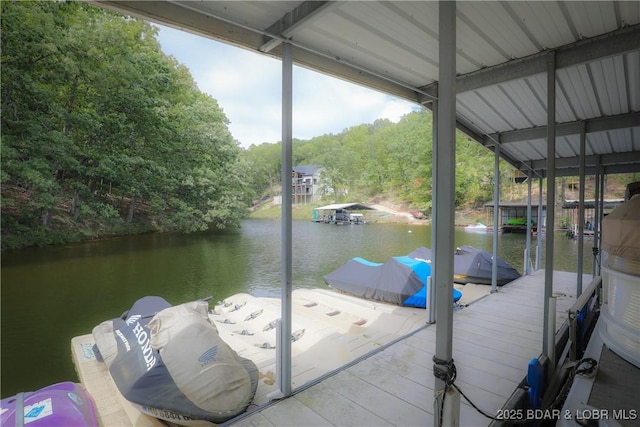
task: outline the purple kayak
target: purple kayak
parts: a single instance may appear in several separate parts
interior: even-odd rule
[[[84,426],[98,426],[97,418],[93,401],[82,385],[71,382],[62,382],[46,387],[34,392],[25,392],[0,400],[0,426],[22,426],[27,424],[31,427],[46,426],[63,426],[67,427]],[[16,419],[16,412],[24,414],[22,418]]]

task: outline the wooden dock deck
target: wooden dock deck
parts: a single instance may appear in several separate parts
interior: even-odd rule
[[[364,426],[424,426],[433,424],[433,392],[434,378],[432,372],[437,323],[422,329],[415,333],[287,398],[256,410],[248,415],[231,421],[226,424],[237,426]],[[488,413],[496,414],[525,376],[529,360],[540,355],[542,346],[544,270],[538,270],[533,275],[522,277],[469,306],[454,313],[453,324],[453,356],[457,369],[456,385],[478,406]],[[557,296],[556,317],[556,329],[560,328],[567,316],[567,310],[575,301],[576,273],[554,272],[553,294]],[[461,397],[460,414],[460,426],[488,425],[490,420],[477,412]],[[584,281],[588,282],[590,276],[584,275]]]

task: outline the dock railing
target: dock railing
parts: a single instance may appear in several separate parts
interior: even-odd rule
[[[602,276],[595,276],[589,285],[576,300],[574,304],[568,311],[569,335],[570,348],[569,355],[570,361],[575,361],[582,353],[586,344],[585,339],[589,334],[591,325],[595,324],[594,320],[602,300],[600,296],[600,292],[602,288]]]
[[[541,382],[543,389],[539,391],[538,396],[544,396],[540,405],[544,410],[553,405],[557,395],[562,390],[571,370],[581,358],[589,338],[596,323],[602,301],[602,276],[595,276],[587,287],[568,310],[568,318],[559,329],[555,335],[555,347],[556,363],[551,364],[546,355],[542,354],[531,361],[530,365],[537,362],[542,368]],[[537,403],[531,401],[531,381],[525,376],[500,411],[536,409]],[[510,425],[510,422],[494,421],[489,425],[493,427]]]

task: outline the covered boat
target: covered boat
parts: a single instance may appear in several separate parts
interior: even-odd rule
[[[353,258],[346,264],[324,277],[325,283],[335,289],[363,298],[400,305],[426,308],[426,289],[427,277],[431,275],[431,267],[427,262],[406,256],[391,257],[384,263],[375,263],[359,257]],[[454,301],[460,300],[462,294],[458,290],[454,289]]]
[[[164,298],[149,296],[136,301],[129,311],[119,318],[103,322],[94,328],[93,334],[98,352],[108,368],[111,376],[124,398],[138,407],[143,412],[155,417],[181,425],[201,425],[205,422],[221,423],[245,411],[252,400],[257,387],[258,371],[254,363],[237,355],[220,337],[217,328],[208,318],[208,302],[201,300],[172,307]]]
[[[43,426],[85,426],[90,427],[99,426],[93,401],[82,385],[71,382],[62,382],[46,387],[34,392],[25,392],[0,400],[0,425],[7,426],[29,425],[34,427]]]
[[[631,198],[613,210],[609,215],[605,216],[602,222],[602,248],[605,252],[602,268],[603,294],[603,303],[600,313],[600,320],[599,333],[602,340],[610,349],[627,361],[640,369],[640,195],[632,196],[631,188],[640,189],[640,183],[633,183],[628,186],[628,194]]]
[[[488,231],[488,227],[484,224],[480,222],[478,222],[478,223],[470,225],[465,226],[465,231],[468,232],[484,233]]]
[[[463,246],[456,249],[454,256],[454,282],[463,284],[470,283],[491,285],[492,281],[493,255],[486,251],[469,246]],[[501,258],[498,258],[497,285],[502,286],[520,277],[520,273],[512,266]],[[419,247],[408,255],[410,258],[431,261],[431,249],[424,247]]]

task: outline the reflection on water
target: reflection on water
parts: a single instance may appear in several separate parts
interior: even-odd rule
[[[2,356],[1,394],[4,398],[20,391],[33,390],[52,383],[76,378],[70,358],[70,338],[87,333],[101,321],[118,316],[143,295],[160,295],[175,304],[211,295],[217,301],[235,293],[246,292],[256,296],[280,296],[280,264],[281,226],[278,220],[248,220],[240,230],[185,235],[176,233],[150,234],[47,248],[31,248],[2,254],[1,322]],[[294,287],[325,287],[322,277],[356,256],[379,262],[397,255],[405,255],[420,246],[430,247],[431,227],[390,224],[345,225],[341,226],[299,221],[293,224],[293,262],[292,281]],[[558,235],[555,240],[554,269],[576,272],[578,243]],[[499,255],[519,270],[523,270],[524,235],[507,234],[499,236]],[[470,245],[492,252],[492,235],[455,231],[455,245]],[[592,272],[591,241],[585,241],[585,273]]]

